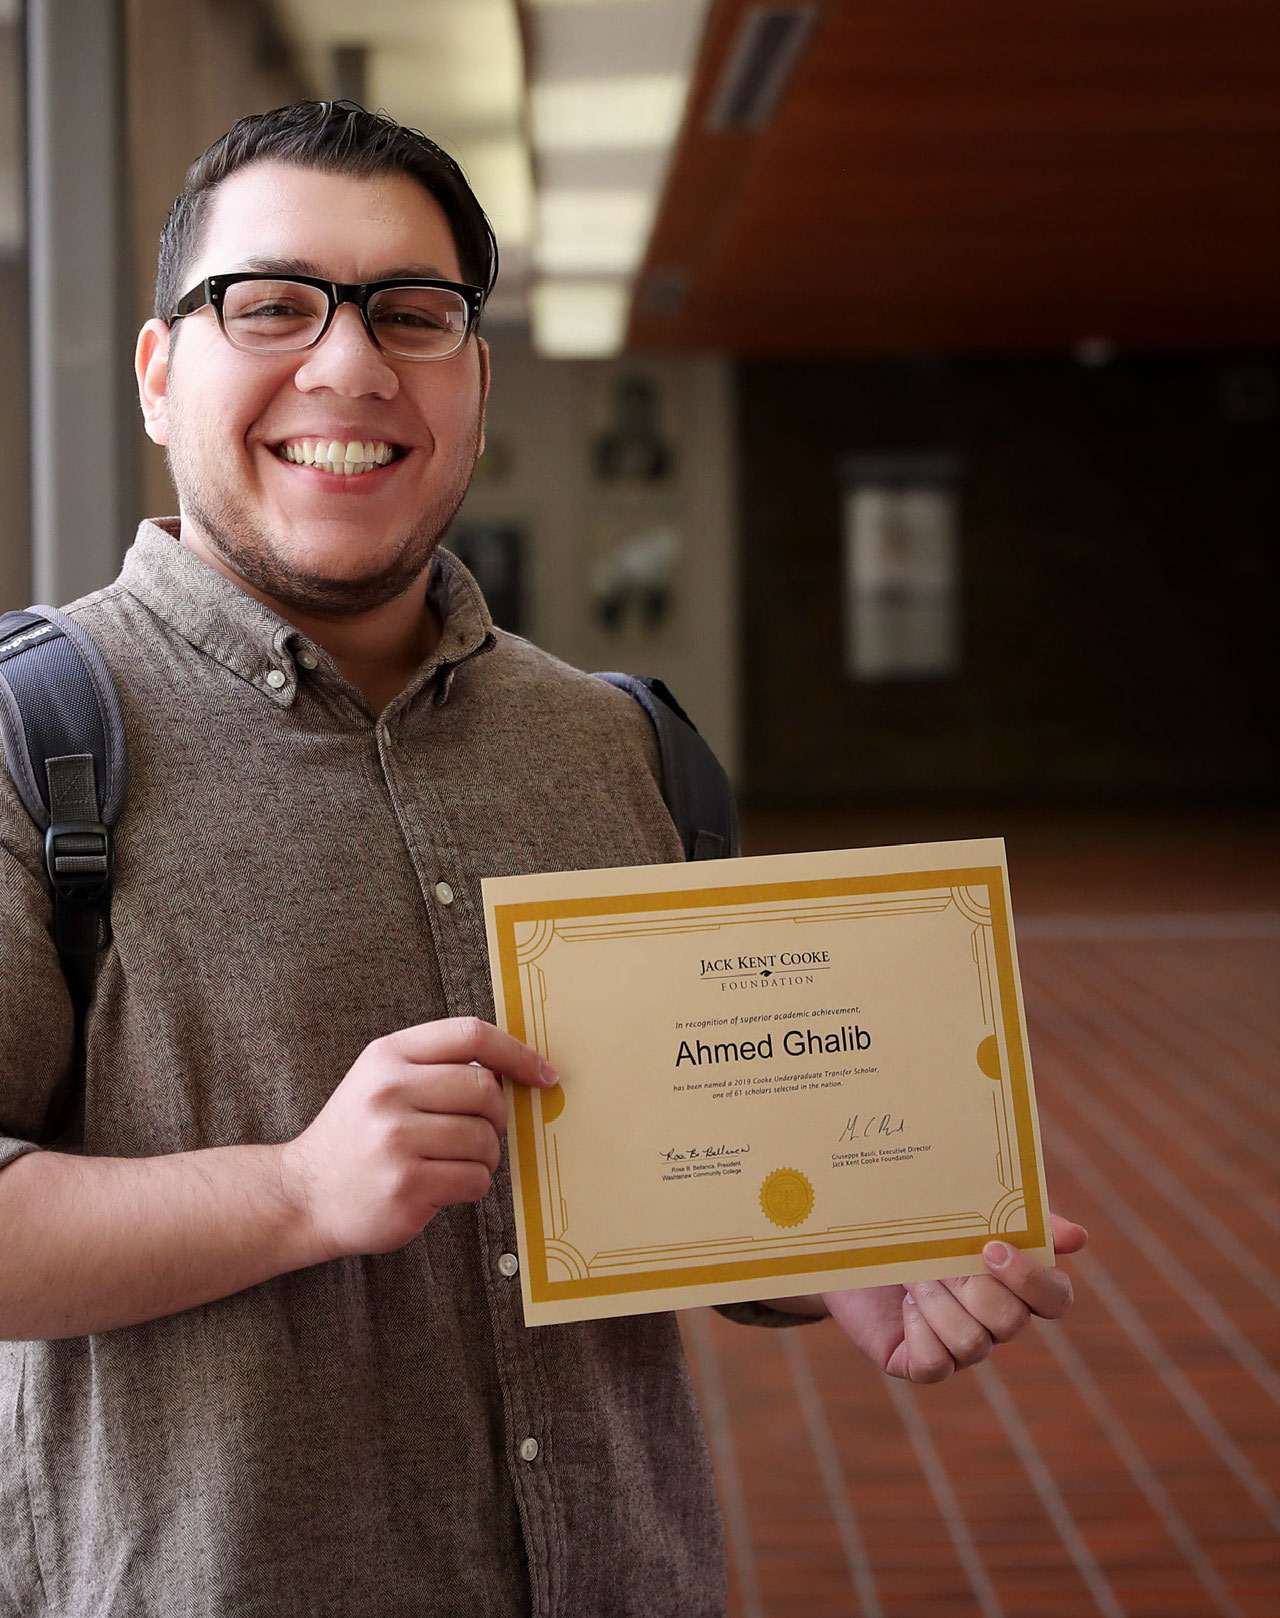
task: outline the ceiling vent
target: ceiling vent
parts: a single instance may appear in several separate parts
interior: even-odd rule
[[[799,4],[757,4],[747,11],[710,104],[707,126],[716,131],[758,131],[770,122],[815,22],[819,8],[817,3]]]

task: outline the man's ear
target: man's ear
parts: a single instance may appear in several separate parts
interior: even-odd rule
[[[167,391],[169,354],[172,332],[168,324],[158,319],[150,319],[142,328],[138,337],[135,355],[135,370],[145,429],[150,439],[162,446],[167,445]]]
[[[481,390],[479,446],[477,454],[483,453],[485,446],[485,411],[490,385],[490,363],[488,346],[484,339],[478,336],[476,340],[481,372]]]

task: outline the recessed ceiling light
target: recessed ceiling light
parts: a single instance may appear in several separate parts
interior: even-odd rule
[[[630,287],[622,281],[554,281],[536,283],[531,292],[532,335],[536,351],[549,358],[602,358],[620,352],[626,328]]]
[[[523,140],[513,134],[468,140],[463,157],[463,166],[473,189],[494,226],[502,253],[531,240],[533,225],[533,189],[528,150]]]
[[[1111,363],[1116,354],[1116,345],[1107,337],[1094,335],[1079,339],[1074,346],[1074,355],[1078,363],[1087,368],[1101,368]]]
[[[530,117],[534,149],[548,149],[665,146],[674,141],[682,118],[688,81],[682,74],[663,74],[632,77],[603,77],[592,80],[545,81],[533,84],[530,91]]]
[[[539,269],[551,274],[577,274],[628,273],[635,269],[643,256],[656,204],[654,194],[642,190],[566,189],[543,191],[538,200],[538,229],[535,254]]]

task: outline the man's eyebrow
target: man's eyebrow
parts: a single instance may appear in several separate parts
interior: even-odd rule
[[[251,272],[277,276],[307,275],[324,280],[334,279],[325,268],[308,259],[286,258],[248,258],[236,266],[236,272]],[[380,280],[415,278],[453,280],[454,276],[449,275],[437,266],[418,262],[386,268],[378,275],[369,279]]]

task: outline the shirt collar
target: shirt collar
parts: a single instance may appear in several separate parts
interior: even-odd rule
[[[179,542],[177,517],[143,521],[125,558],[119,584],[197,649],[206,653],[283,708],[293,705],[299,677],[296,654],[311,650],[324,655],[305,635]],[[431,566],[427,592],[443,623],[437,646],[415,674],[402,694],[406,699],[438,674],[437,701],[446,700],[456,666],[495,643],[494,626],[479,586],[455,556],[438,549]]]

